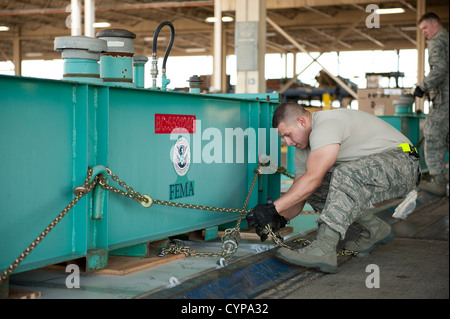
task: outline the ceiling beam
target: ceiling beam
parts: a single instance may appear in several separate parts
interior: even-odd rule
[[[319,65],[325,73],[326,73],[338,84],[351,95],[356,99],[358,99],[358,97],[356,93],[345,83],[338,77],[334,75],[316,60],[312,57],[308,51],[296,41],[287,33],[280,27],[268,17],[266,17],[266,21],[270,24],[282,35],[290,42],[296,46],[300,51],[305,53]]]
[[[338,1],[334,0],[281,0],[267,0],[267,9],[288,9],[293,8],[312,7],[335,6],[366,4],[393,2],[392,0],[342,0]],[[222,11],[236,11],[236,0],[222,0]]]
[[[335,38],[320,30],[316,28],[311,28],[311,30],[330,40],[334,40]],[[349,49],[353,47],[351,45],[340,40],[339,39],[338,43],[343,46],[344,46]]]
[[[334,47],[334,45],[343,39],[346,35],[350,33],[354,27],[355,27],[360,23],[366,18],[365,15],[361,15],[358,19],[354,19],[353,23],[348,27],[341,32],[333,41],[330,45],[332,47]]]
[[[393,30],[399,34],[404,38],[411,42],[414,46],[417,46],[417,41],[415,40],[409,36],[404,32],[398,28],[392,25],[390,25],[389,28]]]
[[[0,46],[0,55],[4,57],[5,61],[12,61],[12,59]]]
[[[170,1],[168,2],[149,3],[139,4],[126,4],[122,5],[100,6],[96,7],[94,11],[105,11],[128,10],[138,10],[147,9],[168,8],[191,7],[213,6],[215,1],[188,1],[180,2]],[[67,8],[46,8],[44,9],[26,9],[4,10],[0,10],[0,16],[28,15],[49,14],[56,14],[67,13]]]
[[[333,18],[333,16],[321,11],[310,6],[305,6],[303,7],[310,11],[314,12],[328,18]]]
[[[374,43],[382,48],[386,47],[385,46],[384,44],[371,36],[355,28],[352,28],[352,32],[353,31],[358,34],[364,37]]]

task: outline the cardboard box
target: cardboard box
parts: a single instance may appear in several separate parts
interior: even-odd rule
[[[394,115],[395,111],[395,107],[392,101],[399,99],[402,95],[403,89],[399,88],[392,89],[388,88],[373,88],[371,89],[359,89],[357,93],[358,95],[358,109],[379,116],[389,116]]]

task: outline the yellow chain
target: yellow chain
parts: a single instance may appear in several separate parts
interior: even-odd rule
[[[93,171],[92,168],[88,168],[88,173],[86,178],[82,186],[75,188],[76,197],[63,209],[60,213],[47,227],[16,259],[0,276],[0,284],[2,284],[15,269],[36,247],[48,234],[62,219],[77,203],[82,197],[90,192],[94,188],[98,181],[96,177],[90,184],[89,182],[92,176]]]
[[[99,182],[102,187],[113,192],[126,197],[134,199],[142,204],[143,206],[148,207],[153,204],[157,204],[165,206],[222,212],[231,213],[241,213],[234,229],[227,229],[222,237],[223,243],[225,236],[234,237],[235,247],[222,245],[222,253],[195,253],[187,246],[177,244],[173,244],[168,247],[163,249],[160,256],[165,256],[168,254],[178,254],[183,253],[187,256],[194,257],[221,257],[230,258],[232,253],[236,251],[240,235],[240,224],[243,218],[244,214],[249,213],[253,210],[246,209],[258,176],[260,173],[259,168],[265,164],[258,163],[258,168],[254,170],[255,174],[242,209],[226,208],[212,206],[174,202],[162,200],[154,199],[147,195],[142,195],[131,187],[127,186],[125,182],[121,180],[107,168],[107,172],[115,182],[127,190],[127,192],[118,189],[112,186],[107,184],[106,178],[100,177]],[[290,249],[291,247],[286,245],[282,242],[283,238],[278,234],[274,233],[270,225],[265,225],[265,232],[270,235],[276,245]],[[287,173],[285,167],[279,167],[276,172],[294,180],[294,176]],[[150,205],[144,205],[150,202]]]

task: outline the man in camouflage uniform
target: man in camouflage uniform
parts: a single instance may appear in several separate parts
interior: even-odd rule
[[[396,236],[390,225],[377,217],[368,209],[372,204],[405,195],[415,188],[420,181],[420,167],[417,153],[409,140],[401,133],[386,122],[371,114],[361,111],[346,109],[340,109],[311,113],[296,103],[285,103],[278,106],[273,115],[273,127],[278,129],[278,134],[285,139],[287,145],[296,147],[295,161],[296,167],[295,181],[288,192],[272,203],[256,206],[247,216],[247,222],[258,230],[270,223],[275,231],[286,225],[287,220],[292,219],[300,213],[306,201],[319,213],[317,238],[305,248],[295,250],[282,247],[277,252],[276,257],[286,262],[306,267],[318,268],[324,272],[333,273],[337,271],[336,247],[339,239],[343,239],[349,226],[356,221],[361,230],[360,237],[355,241],[347,242],[345,248],[367,254],[378,245],[388,243]]]
[[[418,97],[423,97],[425,92],[429,92],[432,102],[432,106],[428,115],[425,121],[424,130],[425,145],[424,149],[425,159],[430,173],[434,178],[431,183],[422,184],[420,188],[441,197],[446,196],[447,186],[447,182],[445,177],[446,169],[445,155],[448,150],[449,128],[449,33],[443,28],[438,16],[433,13],[427,13],[421,17],[418,24],[425,37],[429,40],[428,45],[430,72],[426,78],[416,87],[414,95]]]

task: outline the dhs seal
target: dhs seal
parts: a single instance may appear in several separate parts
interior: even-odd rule
[[[179,176],[184,176],[188,172],[190,165],[190,146],[188,141],[184,137],[180,137],[176,142],[173,148],[172,159],[174,166],[175,170]]]

